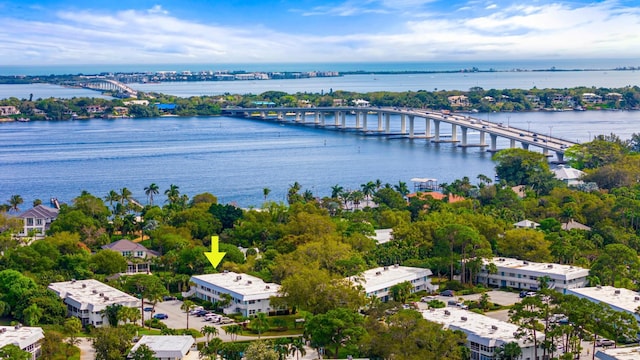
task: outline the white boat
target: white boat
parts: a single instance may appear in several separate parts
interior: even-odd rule
[[[30,120],[29,118],[25,118],[21,117],[22,118],[17,118],[16,121],[21,122],[29,122]]]

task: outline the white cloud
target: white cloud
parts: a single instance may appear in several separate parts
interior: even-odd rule
[[[182,62],[205,63],[369,61],[455,60],[563,57],[619,57],[640,58],[640,9],[619,6],[614,1],[577,7],[559,4],[515,6],[492,10],[490,14],[474,16],[459,11],[451,15],[420,13],[402,23],[400,18],[392,18],[400,27],[394,27],[394,34],[383,27],[373,27],[358,33],[346,33],[339,35],[305,34],[299,29],[285,33],[257,25],[237,27],[195,22],[173,16],[159,6],[143,11],[129,10],[112,13],[90,11],[78,12],[57,12],[53,21],[41,21],[1,18],[3,26],[0,30],[0,48],[5,64],[124,63],[178,63]],[[354,9],[344,8],[335,14],[348,14]],[[425,2],[406,0],[404,4]]]

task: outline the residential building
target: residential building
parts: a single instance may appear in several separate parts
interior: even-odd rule
[[[540,224],[527,219],[523,220],[519,222],[513,224],[516,228],[535,229],[539,227],[541,225]]]
[[[150,273],[150,265],[151,259],[160,255],[156,252],[148,249],[142,245],[129,240],[123,239],[124,240],[119,240],[101,247],[104,249],[108,249],[121,253],[123,257],[127,258],[128,264],[126,274],[146,273]]]
[[[98,105],[87,105],[85,108],[85,110],[89,113],[103,113],[105,109],[105,107]]]
[[[199,359],[195,341],[193,337],[189,335],[146,335],[141,337],[139,341],[134,345],[129,353],[128,358],[132,358],[132,354],[136,352],[139,347],[144,344],[154,353],[154,358],[161,360],[195,360]]]
[[[631,347],[621,347],[605,349],[601,349],[597,350],[595,354],[595,358],[601,360],[635,360],[640,359],[640,346],[633,346]]]
[[[214,302],[219,302],[223,299],[222,294],[229,294],[231,297],[231,304],[224,308],[224,314],[239,313],[245,316],[250,316],[259,313],[267,313],[278,310],[270,306],[270,297],[277,296],[280,285],[272,283],[266,283],[262,279],[246,274],[242,274],[229,271],[225,271],[221,273],[192,276],[191,280],[195,285],[195,296],[203,300]]]
[[[135,105],[147,106],[149,105],[149,101],[147,100],[143,100],[135,99],[137,100],[131,100],[125,101],[122,103],[126,106]]]
[[[583,102],[595,104],[596,103],[601,103],[602,101],[602,96],[598,95],[594,93],[583,93],[581,98]]]
[[[429,321],[442,324],[444,329],[461,331],[465,333],[467,337],[467,346],[471,352],[470,359],[477,360],[486,360],[495,359],[495,355],[496,349],[502,347],[505,343],[517,342],[523,352],[519,359],[526,360],[536,360],[534,343],[515,336],[518,331],[518,326],[514,324],[492,318],[466,310],[457,308],[447,307],[448,308],[432,309],[426,310],[422,312],[424,318]],[[541,344],[538,347],[538,355],[540,359],[543,351]],[[539,341],[543,340],[543,335],[539,334]]]
[[[506,287],[525,290],[538,290],[541,277],[548,277],[548,287],[565,294],[568,289],[582,288],[588,284],[587,278],[590,270],[575,266],[550,263],[541,263],[525,261],[512,258],[497,258],[483,259],[484,266],[477,276],[478,283],[488,283],[488,285],[496,287]],[[490,263],[496,264],[498,272],[490,275],[487,270]]]
[[[437,290],[437,286],[433,285],[430,278],[432,274],[430,269],[394,265],[375,268],[363,272],[361,276],[351,277],[350,280],[355,284],[363,287],[367,297],[375,296],[386,302],[391,299],[391,287],[404,282],[410,282],[412,285],[412,292],[424,290],[428,292],[433,292]]]
[[[572,219],[567,222],[561,224],[561,228],[564,230],[569,231],[574,229],[587,231],[591,231],[591,227],[588,226],[575,221],[575,220]]]
[[[49,228],[51,223],[57,218],[59,210],[42,205],[38,205],[18,215],[19,218],[23,219],[24,224],[22,229],[18,236],[22,238],[27,237],[31,237],[35,239],[41,239],[45,237],[45,233]]]
[[[355,99],[354,101],[353,99],[353,104],[357,107],[366,107],[370,106],[370,102],[366,100],[362,99]]]
[[[92,325],[96,327],[100,327],[108,321],[103,311],[108,305],[120,305],[128,307],[136,307],[140,306],[140,300],[119,290],[93,279],[86,280],[74,280],[63,282],[52,283],[47,287],[56,293],[63,301],[66,305],[68,310],[68,315],[78,317],[81,321],[83,325]]]
[[[580,179],[586,174],[583,171],[567,166],[561,164],[556,167],[550,169],[554,175],[557,179],[562,181],[569,186],[582,184],[584,182]]]
[[[459,95],[457,96],[449,96],[448,99],[450,105],[456,107],[465,107],[470,105],[469,98],[465,95]]]
[[[613,310],[631,313],[640,323],[640,315],[636,314],[636,310],[640,305],[640,293],[624,288],[617,288],[610,286],[597,286],[595,287],[586,287],[568,290],[566,294],[574,295],[580,298],[584,298],[596,303],[603,303],[609,305]]]
[[[41,344],[44,338],[44,333],[41,327],[26,327],[19,325],[13,326],[0,326],[0,348],[9,345],[14,345],[25,351],[30,352],[32,360],[33,360],[41,356]]]
[[[0,106],[0,116],[16,115],[21,113],[20,112],[20,111],[14,106]]]
[[[372,239],[376,241],[377,244],[383,244],[392,240],[393,240],[393,236],[392,231],[394,230],[390,228],[388,229],[376,229],[375,231],[375,235],[371,237]]]

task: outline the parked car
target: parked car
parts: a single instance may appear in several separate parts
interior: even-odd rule
[[[445,290],[441,292],[440,295],[441,296],[453,297],[455,294],[453,290]]]
[[[194,315],[198,317],[200,317],[204,316],[209,313],[209,311],[204,309],[200,309],[202,310],[198,310]]]
[[[424,303],[434,300],[436,300],[436,298],[432,296],[425,296],[427,297],[423,297],[419,300],[422,302],[426,302]]]
[[[215,323],[219,322],[220,321],[222,317],[220,315],[212,313],[209,313],[204,316],[204,321],[211,321]]]
[[[192,308],[190,312],[189,313],[190,315],[194,315],[201,310],[205,309],[201,306],[197,306],[197,307]]]
[[[462,309],[468,310],[467,309],[469,308],[468,305],[467,305],[462,302],[457,302],[456,305],[458,307]]]
[[[449,300],[447,303],[448,306],[457,306],[458,302],[455,300]]]
[[[153,307],[144,307],[144,309],[143,309],[145,312],[149,312],[153,311]]]
[[[604,338],[600,338],[596,340],[596,346],[601,347],[615,346],[615,342],[611,340]]]
[[[174,300],[178,299],[174,296],[164,296],[163,299],[163,301],[166,301]]]
[[[528,291],[524,290],[520,292],[519,295],[520,298],[524,298],[527,297]]]
[[[227,324],[232,323],[235,321],[227,317],[222,317],[219,322],[222,324]]]
[[[156,319],[165,320],[163,319],[168,319],[168,315],[164,313],[158,313],[152,316],[154,317],[152,318]]]

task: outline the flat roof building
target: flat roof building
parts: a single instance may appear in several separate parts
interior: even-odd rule
[[[595,354],[595,358],[601,360],[635,360],[640,359],[640,346],[634,346],[632,347],[614,348],[597,350]]]
[[[19,325],[14,326],[0,326],[0,348],[9,345],[14,345],[25,351],[31,353],[31,359],[35,359],[39,357],[41,353],[41,345],[44,335],[42,328],[36,327],[26,327]]]
[[[184,360],[199,359],[198,354],[195,350],[195,341],[193,337],[189,335],[182,335],[178,336],[174,335],[145,335],[134,345],[130,352],[128,357],[131,358],[133,353],[135,353],[140,346],[144,344],[153,352],[156,359],[169,360]]]
[[[507,343],[513,342],[517,342],[521,348],[522,352],[520,359],[527,360],[531,360],[535,359],[535,349],[532,341],[527,341],[522,338],[516,338],[515,334],[518,330],[518,326],[514,324],[495,319],[469,311],[457,308],[449,307],[445,308],[424,310],[422,313],[424,319],[437,323],[442,324],[445,329],[463,331],[467,336],[467,346],[471,351],[471,359],[495,359],[495,350]],[[538,348],[538,355],[541,356],[543,351],[541,345]],[[543,336],[539,334],[539,341],[543,340]]]
[[[230,305],[224,309],[224,314],[240,313],[244,316],[250,316],[259,313],[267,313],[278,310],[270,307],[270,296],[278,296],[280,285],[273,283],[266,283],[261,279],[250,275],[226,271],[221,273],[200,275],[193,276],[191,280],[195,285],[195,296],[203,300],[214,302],[222,301],[221,294],[228,294],[232,297],[232,301]]]
[[[563,293],[568,289],[579,288],[586,286],[588,282],[587,277],[589,274],[589,270],[581,267],[551,263],[540,263],[520,260],[512,258],[496,257],[490,259],[483,259],[484,266],[478,274],[477,279],[478,283],[488,283],[488,285],[496,287],[507,287],[516,289],[531,290],[538,290],[540,277],[549,277],[549,287]],[[488,274],[487,265],[494,262],[498,269],[497,273],[493,274]]]
[[[357,277],[351,277],[350,280],[355,283],[362,286],[367,296],[375,296],[379,298],[383,301],[388,301],[390,298],[390,288],[395,285],[407,281],[411,283],[413,287],[412,292],[424,290],[432,292],[438,289],[432,284],[430,277],[432,273],[430,269],[394,265],[375,268],[363,272],[361,276]]]
[[[636,310],[640,305],[640,293],[624,288],[617,288],[610,286],[599,286],[595,287],[587,287],[576,289],[571,289],[567,291],[567,294],[574,295],[580,298],[584,298],[596,303],[603,303],[609,305],[613,310],[626,312],[632,314],[640,323],[640,315],[636,314]]]
[[[101,313],[107,306],[117,304],[128,307],[138,307],[140,304],[140,300],[119,290],[93,279],[86,280],[75,280],[64,282],[51,283],[48,288],[56,293],[63,301],[67,306],[69,316],[74,316],[79,318],[83,325],[92,325],[96,327],[101,327],[107,320],[106,316]]]

